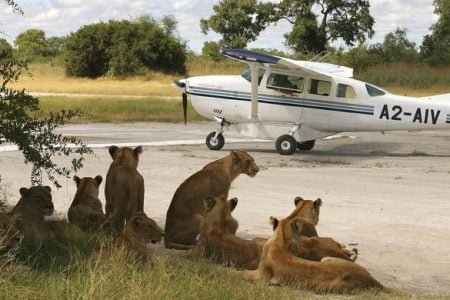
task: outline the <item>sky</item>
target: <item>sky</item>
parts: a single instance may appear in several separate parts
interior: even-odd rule
[[[16,36],[27,29],[41,29],[46,33],[46,37],[63,36],[76,31],[82,26],[112,19],[118,20],[125,19],[129,20],[144,14],[149,14],[156,18],[166,15],[174,15],[178,23],[178,35],[186,41],[190,50],[200,53],[204,42],[209,41],[218,41],[221,37],[214,33],[202,34],[199,24],[201,18],[207,18],[213,14],[213,5],[219,4],[219,0],[180,0],[176,1],[168,0],[15,0],[25,12],[24,16],[12,12],[6,1],[0,0],[0,34],[12,45]],[[430,32],[430,26],[439,19],[433,12],[433,0],[369,0],[371,14],[375,20],[374,30],[375,34],[369,42],[371,44],[382,42],[386,33],[393,32],[398,27],[407,28],[407,38],[418,46],[422,44],[423,36]],[[277,25],[271,26],[261,33],[258,40],[249,44],[248,48],[272,48],[286,51],[283,35],[291,30],[291,26],[286,22],[279,22]],[[337,42],[332,45],[336,47],[344,46],[344,43]]]

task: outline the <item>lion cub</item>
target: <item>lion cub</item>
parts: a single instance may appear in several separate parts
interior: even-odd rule
[[[294,284],[302,288],[309,288],[317,292],[353,292],[364,289],[385,289],[376,279],[374,279],[366,269],[352,262],[343,259],[331,257],[323,258],[320,262],[308,260],[298,257],[289,250],[292,240],[297,243],[301,235],[303,224],[303,220],[292,214],[286,218],[279,221],[271,216],[271,220],[274,230],[272,237],[265,244],[258,269],[254,271],[248,271],[247,274],[255,279],[261,280],[274,283],[283,282]]]
[[[190,249],[195,247],[205,211],[203,201],[208,197],[220,197],[227,198],[231,183],[241,174],[246,174],[253,178],[259,170],[252,157],[246,151],[231,151],[229,155],[208,164],[201,170],[192,175],[181,184],[176,191],[169,206],[166,217],[165,230],[166,234],[165,239],[165,244],[166,248],[185,249]]]
[[[163,230],[157,225],[155,221],[150,218],[143,212],[139,212],[129,220],[122,231],[115,237],[114,242],[116,246],[122,247],[132,252],[137,260],[143,263],[147,262],[148,258],[151,253],[147,246],[148,243],[159,243],[164,236]]]
[[[115,146],[109,146],[109,152],[113,160],[107,173],[105,187],[106,212],[107,220],[105,225],[106,229],[114,233],[118,233],[123,228],[125,221],[129,220],[138,212],[142,212],[144,204],[144,180],[142,176],[137,170],[139,160],[139,156],[143,151],[141,145],[133,149],[126,147],[119,148]]]
[[[88,177],[79,178],[75,174],[74,178],[77,188],[77,190],[71,205],[68,211],[68,218],[69,222],[80,227],[83,231],[99,229],[106,219],[106,215],[103,213],[101,201],[98,199],[99,191],[99,187],[102,181],[102,176],[99,175],[94,178]]]
[[[204,222],[201,227],[199,239],[194,252],[199,254],[204,257],[211,258],[222,265],[253,270],[257,268],[259,263],[259,259],[262,252],[262,245],[258,242],[242,239],[235,235],[239,223],[231,216],[231,213],[237,205],[239,199],[235,198],[226,201],[224,197],[209,198],[205,199],[206,212]]]

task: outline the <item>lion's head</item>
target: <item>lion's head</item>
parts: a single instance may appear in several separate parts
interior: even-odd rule
[[[155,244],[160,242],[164,236],[164,231],[158,226],[154,220],[150,218],[143,212],[139,212],[128,221],[125,227],[125,231],[131,231],[134,237],[145,244],[151,243]]]
[[[54,210],[54,205],[52,201],[51,190],[50,186],[36,186],[29,188],[24,187],[20,189],[21,198],[11,212],[14,213],[19,212],[23,210],[31,210],[36,213],[39,213],[44,216],[49,216],[53,214]]]
[[[249,175],[250,177],[254,177],[257,173],[259,171],[259,167],[256,164],[252,156],[251,156],[245,151],[231,151],[230,154],[231,157],[233,162],[233,167],[237,169],[239,171],[235,173],[243,173]]]
[[[110,146],[109,148],[109,152],[113,160],[112,164],[111,162],[111,167],[117,166],[121,166],[129,168],[136,169],[138,165],[139,160],[139,156],[142,152],[143,150],[141,146],[136,147],[134,150],[128,147],[124,147],[120,148],[116,146]]]
[[[237,206],[238,200],[237,198],[233,198],[227,201],[225,197],[209,197],[205,199],[206,214],[205,215],[204,226],[208,225],[217,229],[223,230],[228,233],[234,234],[237,230],[238,226],[237,220],[232,217],[231,213],[235,208]]]
[[[300,217],[301,217],[307,220],[312,223],[312,224],[317,225],[319,221],[320,208],[322,204],[322,200],[319,198],[314,201],[310,200],[304,200],[301,196],[297,196],[294,201],[294,203],[296,207],[292,213],[291,212],[291,216]]]

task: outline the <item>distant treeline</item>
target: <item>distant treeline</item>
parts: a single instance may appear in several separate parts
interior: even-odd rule
[[[5,39],[0,39],[0,59],[23,59],[33,62],[50,62],[64,67],[67,76],[95,78],[103,76],[121,77],[147,74],[148,71],[155,71],[171,74],[186,74],[186,66],[207,60],[218,63],[223,62],[224,58],[220,53],[219,42],[205,42],[201,54],[194,53],[187,48],[186,43],[176,33],[177,22],[173,16],[165,16],[158,20],[150,16],[142,16],[136,19],[104,22],[84,26],[67,36],[46,38],[44,30],[30,29],[18,35],[14,42],[14,49]],[[372,45],[363,44],[346,50],[327,47],[322,60],[354,67],[356,74],[363,73],[368,68],[381,70],[388,65],[396,66],[400,73],[393,79],[398,80],[405,77],[398,65],[405,64],[417,66],[418,70],[426,68],[437,68],[444,71],[436,72],[444,77],[450,77],[447,71],[450,63],[450,47],[436,50],[431,47],[438,44],[429,42],[430,36],[424,37],[424,44],[418,47],[407,39],[407,29],[397,28],[394,32],[388,33],[383,42]],[[312,59],[315,54],[295,53],[287,53],[274,49],[252,49],[257,51],[297,59]],[[436,78],[424,79],[423,74],[419,74],[424,86],[431,84]],[[372,82],[381,82],[384,78],[363,78]]]

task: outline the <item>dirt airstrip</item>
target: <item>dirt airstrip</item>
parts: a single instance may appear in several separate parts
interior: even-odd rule
[[[275,152],[273,143],[241,142],[226,144],[223,150],[216,152],[210,151],[203,145],[145,146],[140,161],[139,170],[145,178],[145,212],[164,227],[165,215],[174,191],[182,181],[211,161],[226,155],[230,149],[246,149],[255,159],[261,170],[254,179],[240,175],[232,185],[230,196],[239,198],[239,203],[234,213],[240,224],[238,235],[249,238],[257,236],[267,237],[271,236],[271,227],[268,223],[269,216],[283,217],[289,214],[294,207],[293,200],[298,194],[306,199],[322,198],[323,204],[318,230],[319,235],[332,237],[339,241],[356,244],[359,251],[358,263],[366,267],[380,281],[386,286],[410,292],[450,294],[450,133],[442,130],[416,133],[401,132],[389,133],[346,133],[333,139],[317,141],[314,151],[306,153],[298,152],[291,156],[280,156]],[[21,153],[16,151],[0,152],[0,173],[2,177],[2,192],[7,194],[12,203],[18,200],[18,191],[20,187],[29,185],[30,166],[24,165]],[[95,148],[95,156],[89,157],[79,176],[105,176],[111,159],[106,148]],[[76,187],[71,179],[62,179],[62,188],[53,192],[56,209],[60,214],[65,214],[72,200]],[[174,139],[177,131],[184,130],[183,137],[196,138],[197,130],[202,136],[208,134],[211,124],[193,126],[194,133],[186,133],[184,126],[152,124],[151,129],[155,135],[159,132]],[[111,137],[103,142],[112,144],[121,143]],[[103,184],[100,199],[104,201]]]

